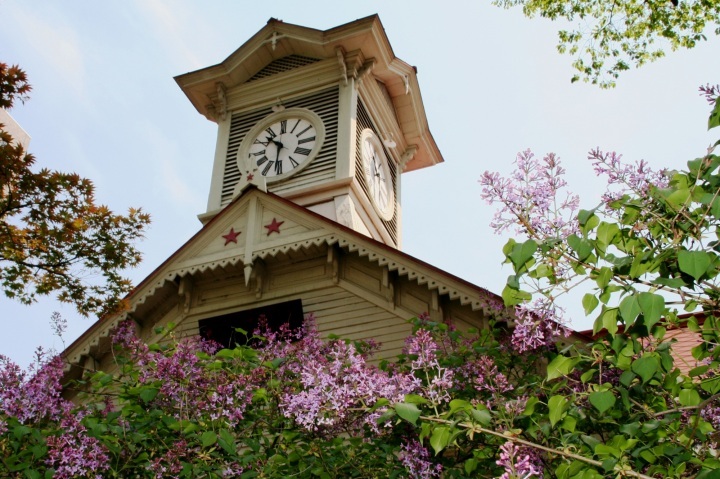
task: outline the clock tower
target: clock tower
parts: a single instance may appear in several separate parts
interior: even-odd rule
[[[395,57],[378,16],[373,15],[326,31],[322,31],[270,19],[264,27],[220,64],[178,76],[177,82],[199,112],[218,125],[217,142],[207,211],[199,216],[205,224],[251,185],[273,193],[396,249],[401,245],[400,174],[442,162],[442,157],[429,130],[419,90],[415,68]]]
[[[140,337],[149,342],[166,341],[157,328],[172,325],[175,337],[199,336],[232,348],[239,340],[236,330],[254,331],[262,317],[270,327],[299,326],[311,312],[321,338],[333,335],[351,340],[375,339],[381,345],[377,359],[390,359],[401,353],[412,328],[407,319],[425,312],[432,321],[447,322],[460,329],[489,327],[489,317],[504,322],[507,317],[500,297],[400,251],[401,174],[443,162],[428,127],[414,67],[395,57],[378,16],[370,16],[323,32],[273,19],[222,63],[175,78],[197,110],[219,126],[207,211],[200,215],[203,227],[137,286],[126,299],[127,310],[100,319],[63,353],[67,361],[66,379],[79,378],[84,371],[113,369],[112,336],[119,322],[131,319]]]

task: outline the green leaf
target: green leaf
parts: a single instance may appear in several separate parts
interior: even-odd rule
[[[399,416],[414,425],[416,425],[417,419],[421,416],[421,412],[415,404],[409,403],[396,403],[394,407],[395,410],[398,415]]]
[[[715,99],[715,104],[711,113],[708,120],[708,130],[709,130],[715,127],[720,126],[720,97]]]
[[[590,402],[601,414],[613,407],[616,401],[615,397],[611,391],[600,391],[589,394],[589,398]]]
[[[467,401],[459,399],[452,399],[449,404],[450,408],[449,413],[452,414],[456,413],[458,411],[464,410],[466,411],[472,409],[472,405]]]
[[[683,250],[678,253],[678,264],[681,271],[693,277],[697,281],[704,275],[712,263],[712,259],[710,255],[703,251],[691,251]]]
[[[631,368],[642,380],[644,384],[651,379],[658,370],[660,365],[658,359],[653,356],[646,355],[632,362]]]
[[[159,392],[160,391],[156,388],[147,387],[149,388],[143,388],[140,392],[139,396],[142,400],[143,402],[147,403],[151,401],[156,397]]]
[[[700,404],[701,400],[700,396],[697,390],[693,389],[682,389],[679,394],[679,401],[682,406],[696,406]]]
[[[594,213],[588,217],[586,222],[580,224],[580,230],[584,235],[588,235],[589,232],[596,228],[600,221],[598,217]]]
[[[210,446],[214,445],[217,441],[217,434],[213,431],[205,431],[200,437],[201,443],[204,448],[210,447]]]
[[[200,426],[197,423],[188,421],[184,421],[182,422],[186,425],[185,426],[182,430],[183,434],[187,435],[193,432],[200,430]]]
[[[479,423],[483,426],[489,426],[491,423],[491,415],[488,409],[472,409],[471,413],[473,417],[473,419]]]
[[[611,446],[603,444],[598,444],[595,448],[594,453],[599,456],[602,457],[612,456],[616,458],[620,458],[622,454],[620,450]]]
[[[513,306],[530,300],[533,296],[529,293],[521,290],[514,289],[508,285],[506,285],[502,293],[502,297],[506,306]]]
[[[702,471],[696,476],[696,479],[720,479],[720,469],[708,470],[707,469]]]
[[[219,432],[218,444],[228,453],[234,456],[237,452],[235,445],[235,439],[229,431],[225,429],[221,429]]]
[[[720,198],[716,197],[715,197],[711,205],[711,209],[710,211],[713,217],[717,219],[720,219]]]
[[[549,418],[552,426],[554,427],[557,422],[563,417],[568,406],[568,401],[566,397],[559,395],[555,395],[550,398],[548,402],[549,414]]]
[[[620,314],[623,319],[625,324],[628,326],[632,325],[637,317],[641,312],[641,308],[638,299],[635,295],[626,296],[620,303],[619,308]]]
[[[619,232],[619,228],[617,224],[611,223],[602,222],[598,225],[597,232],[597,241],[596,245],[599,250],[603,251],[611,244],[612,244]]]
[[[653,280],[652,283],[660,285],[667,286],[673,288],[680,288],[686,285],[684,281],[680,278],[666,278],[658,277]]]
[[[478,462],[475,458],[470,458],[465,461],[464,465],[464,469],[466,474],[469,475],[477,469],[479,463]]]
[[[601,290],[606,288],[613,276],[613,271],[609,268],[604,266],[599,269],[595,278],[596,283]]]
[[[591,210],[579,210],[578,214],[577,216],[579,225],[583,226],[587,224],[588,220],[595,214],[595,209]]]
[[[569,236],[567,240],[568,244],[575,252],[579,260],[582,261],[586,259],[592,252],[593,248],[589,241],[581,238],[574,234]]]
[[[524,269],[528,261],[533,258],[534,253],[537,251],[537,243],[531,239],[523,243],[519,243],[513,246],[512,250],[508,257],[512,261],[515,271],[518,272]]]
[[[567,415],[569,416],[565,416],[565,417],[560,425],[561,428],[566,430],[571,433],[575,432],[575,430],[577,425],[577,421],[574,417]]]
[[[639,278],[646,274],[651,267],[653,267],[653,263],[647,262],[645,260],[648,256],[637,254],[633,259],[629,272],[629,276],[634,279]]]
[[[404,402],[408,403],[417,404],[427,404],[428,401],[424,397],[417,394],[406,394],[404,398]]]
[[[530,416],[534,413],[535,407],[540,401],[538,397],[536,396],[530,396],[525,404],[525,408],[522,414],[526,416]]]
[[[686,187],[682,188],[679,188],[673,191],[666,198],[667,202],[675,209],[678,210],[684,206],[687,203],[691,196],[691,191]]]
[[[701,388],[711,394],[717,394],[720,390],[720,377],[717,376],[710,379],[707,379],[701,383]]]
[[[550,362],[547,368],[547,380],[551,380],[560,377],[568,375],[575,365],[579,359],[571,358],[562,355],[558,355]]]
[[[585,314],[588,315],[596,308],[599,303],[599,301],[596,296],[591,293],[587,293],[583,296],[582,303]]]
[[[449,428],[445,426],[437,426],[433,431],[430,440],[430,444],[433,448],[436,455],[440,453],[444,448],[448,446],[451,438],[451,432]]]
[[[618,308],[605,308],[601,313],[598,319],[600,321],[596,321],[595,327],[594,334],[596,334],[602,329],[606,329],[611,335],[615,335],[618,330],[618,322],[617,318],[618,312]]]
[[[638,293],[638,303],[643,315],[645,326],[649,329],[661,319],[665,311],[665,301],[663,297],[657,294],[645,292]]]

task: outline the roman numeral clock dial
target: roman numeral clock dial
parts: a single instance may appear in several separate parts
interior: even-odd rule
[[[373,205],[377,213],[385,220],[390,220],[394,213],[394,189],[387,157],[383,148],[382,143],[375,133],[370,129],[364,129],[361,134],[361,153],[365,180],[367,185],[368,194]]]
[[[240,171],[255,171],[265,177],[268,182],[277,181],[289,177],[302,170],[317,154],[322,146],[324,138],[324,127],[321,119],[312,111],[299,108],[291,108],[280,112],[274,113],[262,120],[249,131],[238,149],[237,160]]]

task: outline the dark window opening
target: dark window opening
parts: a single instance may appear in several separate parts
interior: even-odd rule
[[[279,331],[282,325],[287,323],[292,331],[302,326],[304,317],[301,299],[285,302],[227,314],[199,321],[200,337],[217,342],[224,348],[232,348],[238,345],[246,345],[251,338],[253,333],[260,323],[262,317],[271,331]],[[238,328],[246,331],[247,335],[237,331]]]

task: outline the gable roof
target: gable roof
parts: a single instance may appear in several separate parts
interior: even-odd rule
[[[82,363],[84,357],[89,356],[92,348],[108,337],[121,321],[135,313],[140,314],[156,307],[171,295],[177,295],[181,278],[204,272],[215,272],[226,275],[228,271],[244,271],[247,280],[254,261],[288,252],[314,248],[321,245],[336,245],[367,260],[439,293],[490,316],[502,315],[508,317],[513,313],[504,307],[502,297],[380,242],[366,236],[272,193],[262,191],[251,185],[245,191],[206,224],[199,231],[141,282],[126,298],[128,309],[119,314],[106,316],[97,321],[64,351],[63,355],[68,362],[67,369]]]
[[[248,82],[260,71],[274,61],[293,56],[327,61],[328,65],[337,70],[337,75],[312,76],[312,84],[315,89],[323,86],[318,82],[334,83],[351,78],[359,80],[368,72],[381,81],[386,89],[395,110],[400,128],[407,144],[416,146],[414,154],[405,167],[406,172],[443,162],[442,156],[430,132],[419,88],[416,68],[396,57],[394,53],[378,16],[372,15],[324,31],[288,23],[271,18],[265,26],[219,64],[177,76],[175,80],[198,111],[209,119],[214,119],[215,105],[219,103],[218,88],[223,90],[221,103],[225,104],[227,92],[228,101],[237,102],[242,92],[236,93],[233,89]]]

